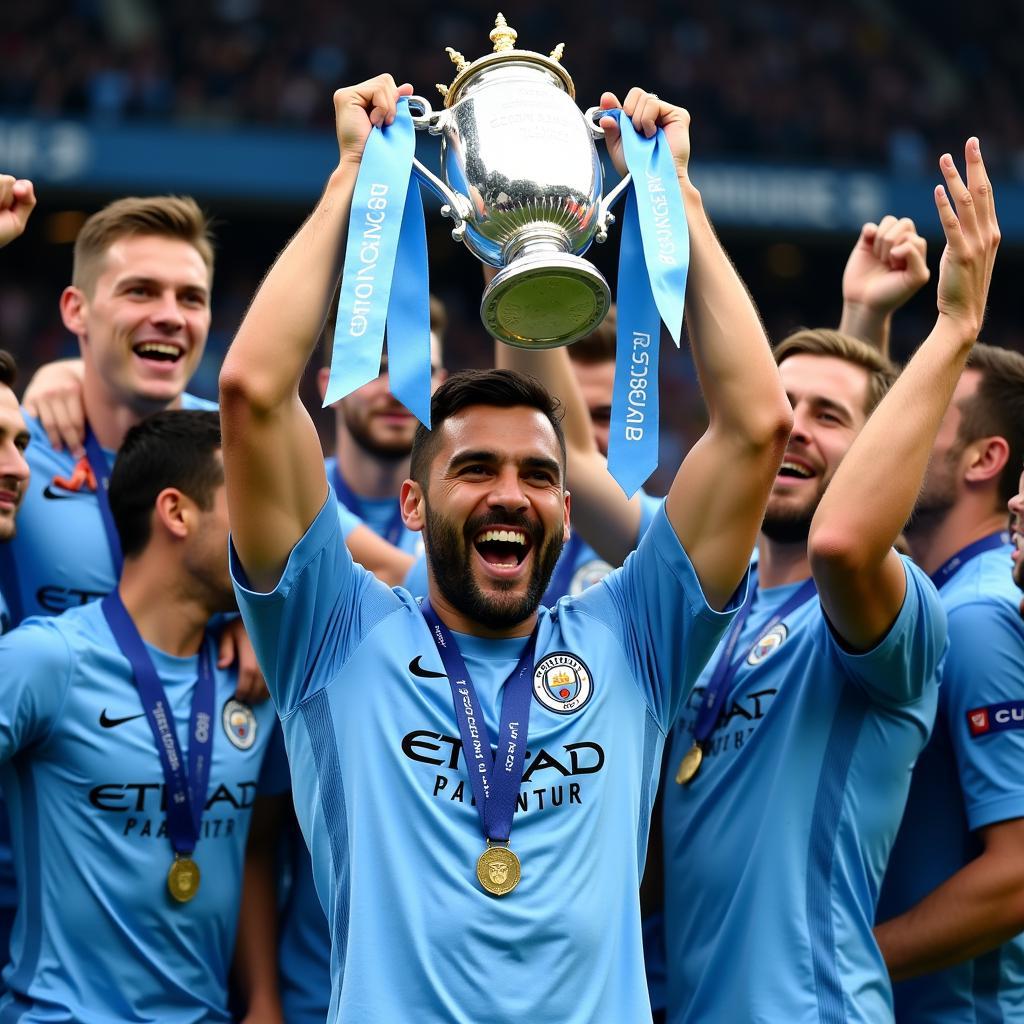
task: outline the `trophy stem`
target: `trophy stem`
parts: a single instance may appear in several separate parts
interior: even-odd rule
[[[502,255],[502,264],[507,267],[514,261],[523,257],[569,253],[571,249],[571,243],[567,234],[556,226],[540,223],[516,232],[503,248]]]

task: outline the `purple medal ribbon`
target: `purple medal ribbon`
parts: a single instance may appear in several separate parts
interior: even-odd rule
[[[96,494],[103,524],[114,569],[115,578],[120,578],[123,565],[123,557],[118,534],[110,506],[108,492],[111,470],[105,453],[88,424],[86,424],[85,443],[86,457],[96,481]]]
[[[504,683],[497,750],[493,756],[483,712],[464,661],[452,634],[425,600],[420,607],[441,659],[451,687],[467,771],[485,839],[498,843],[508,843],[523,773],[531,698],[531,680],[539,624],[534,629],[517,664]]]
[[[941,590],[948,581],[965,565],[974,558],[985,552],[997,549],[1009,543],[1009,534],[1003,530],[983,538],[965,547],[952,556],[935,572],[930,575],[931,580],[937,589]]]
[[[560,598],[569,594],[573,574],[582,544],[580,537],[576,532],[571,532],[569,541],[565,544],[541,602],[543,607],[552,607]]]
[[[743,628],[751,609],[757,585],[752,581],[744,604],[738,612],[728,635],[724,648],[709,682],[693,728],[694,742],[703,748],[714,731],[724,705],[738,671],[751,652],[763,638],[789,615],[816,595],[816,585],[813,578],[808,578],[771,618],[750,647],[733,661],[733,655]]]
[[[159,755],[165,780],[168,830],[175,855],[189,856],[194,851],[199,835],[211,768],[215,690],[211,653],[205,636],[200,653],[200,669],[193,696],[189,730],[188,766],[187,771],[175,730],[173,714],[152,660],[132,619],[115,589],[101,601],[101,608],[120,650],[132,667],[133,676]]]

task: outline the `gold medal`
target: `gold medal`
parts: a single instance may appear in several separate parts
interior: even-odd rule
[[[170,894],[175,901],[183,903],[191,901],[197,893],[200,883],[200,871],[195,861],[189,856],[176,855],[167,875],[167,884]]]
[[[488,840],[488,846],[477,860],[477,877],[483,889],[493,896],[503,896],[509,893],[518,885],[521,875],[521,866],[518,856],[506,846],[492,846]]]
[[[688,785],[698,773],[703,760],[703,749],[696,741],[685,755],[681,761],[675,777],[676,784]]]

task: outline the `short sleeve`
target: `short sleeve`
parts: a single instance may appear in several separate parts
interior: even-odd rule
[[[6,761],[22,750],[45,740],[58,719],[69,689],[74,660],[64,635],[56,626],[56,620],[45,618],[32,618],[0,638],[0,761]]]
[[[855,653],[843,649],[833,631],[829,630],[835,656],[844,668],[846,676],[863,690],[871,700],[883,705],[900,706],[916,702],[936,688],[939,678],[938,672],[947,643],[947,620],[938,592],[926,574],[907,558],[902,558],[906,579],[906,591],[902,607],[885,637],[871,651]]]
[[[714,651],[746,593],[746,577],[726,609],[720,613],[708,605],[696,573],[662,506],[656,513],[650,528],[623,566],[573,600],[574,606],[603,620],[619,638],[644,697],[666,734],[679,713],[681,704]]]
[[[940,701],[946,715],[956,759],[969,825],[972,830],[997,822],[1024,816],[1024,675],[1024,624],[1010,601],[984,600],[954,607],[949,615],[950,648],[944,665]]]
[[[239,607],[270,692],[283,719],[308,695],[331,680],[369,628],[400,603],[398,597],[353,560],[344,543],[333,494],[329,494],[319,513],[291,552],[277,586],[269,594],[253,591],[232,543],[229,553],[231,572]]]
[[[665,499],[640,491],[638,496],[640,505],[641,516],[638,533],[638,542],[647,532],[654,520],[655,515],[664,504]]]

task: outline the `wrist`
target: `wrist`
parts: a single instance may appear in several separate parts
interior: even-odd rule
[[[887,337],[892,313],[864,303],[850,300],[844,300],[839,328],[841,332],[871,343],[875,343]]]

